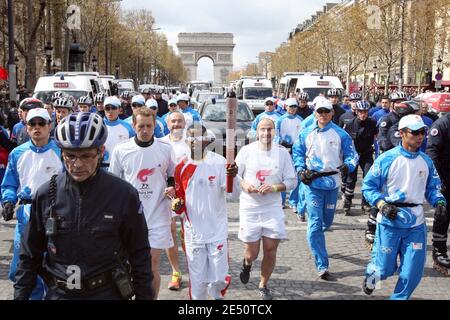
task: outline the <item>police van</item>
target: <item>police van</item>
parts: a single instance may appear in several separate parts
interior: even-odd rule
[[[103,87],[101,81],[97,72],[59,72],[51,76],[44,76],[39,78],[34,89],[33,97],[37,98],[44,102],[51,102],[51,99],[54,93],[58,91],[62,91],[68,95],[73,96],[76,100],[82,96],[89,96],[93,99],[96,94],[103,91]]]
[[[247,103],[255,115],[265,111],[264,100],[268,97],[272,97],[273,94],[271,81],[262,77],[244,76],[239,79],[236,85],[236,95],[238,99],[242,100]]]
[[[132,79],[117,79],[116,82],[118,89],[118,95],[120,96],[121,93],[125,91],[135,91],[134,80]]]
[[[334,88],[339,89],[341,95],[344,90],[341,82],[338,77],[334,76],[324,76],[320,74],[316,73],[303,73],[305,74],[292,77],[290,78],[287,87],[287,91],[288,93],[286,97],[289,97],[289,94],[293,93],[298,94],[301,92],[307,92],[309,96],[309,102],[311,102],[318,96],[322,93],[326,96],[328,89]]]
[[[316,75],[320,76],[320,74],[318,73],[304,72],[284,72],[281,79],[280,80],[278,87],[277,93],[279,97],[289,98],[290,94],[295,92],[297,82],[299,77],[307,75],[312,76]]]
[[[112,94],[111,90],[115,82],[115,76],[113,75],[100,75],[99,77],[103,87],[103,91],[107,96],[111,96]]]

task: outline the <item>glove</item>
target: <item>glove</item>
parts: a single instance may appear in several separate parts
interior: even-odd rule
[[[303,170],[299,172],[299,176],[301,180],[301,182],[305,184],[306,185],[310,185],[312,183],[311,172],[310,170]]]
[[[9,202],[5,202],[3,205],[3,208],[2,215],[5,221],[9,221],[10,220],[13,218],[14,212],[15,207],[13,203]]]
[[[344,164],[336,168],[341,172],[342,175],[347,175],[349,173],[349,169],[347,165]]]
[[[389,204],[382,200],[382,201],[379,202],[377,206],[381,213],[386,217],[392,220],[395,220],[397,216],[399,209],[394,205]]]
[[[284,147],[288,149],[291,149],[292,148],[292,144],[288,143],[285,141],[281,141],[281,142],[280,144]]]
[[[436,221],[438,221],[445,220],[447,215],[447,211],[446,209],[445,202],[441,201],[439,201],[435,209],[434,217]]]

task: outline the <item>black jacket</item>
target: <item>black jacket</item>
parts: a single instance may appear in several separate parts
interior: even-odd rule
[[[361,157],[372,157],[374,149],[373,148],[374,137],[378,134],[378,129],[374,120],[370,118],[368,118],[364,121],[359,120],[356,116],[353,120],[346,124],[344,128],[354,141],[355,148],[358,153]]]
[[[340,116],[338,125],[342,128],[344,128],[356,118],[356,114],[352,112],[346,112]]]
[[[334,113],[332,121],[337,125],[339,125],[339,120],[341,116],[342,115],[347,112],[339,106],[341,105],[333,105]]]
[[[156,100],[158,104],[157,116],[161,117],[165,114],[169,112],[168,106],[168,102],[165,100],[161,98]]]
[[[395,131],[389,130],[392,126],[400,121],[400,117],[397,113],[393,112],[390,112],[390,113],[380,119],[379,126],[379,130],[378,141],[380,150],[385,151],[389,150],[395,147],[392,143],[392,139],[391,138],[392,134],[395,134]]]
[[[449,148],[450,140],[450,113],[447,113],[434,122],[429,131],[426,152],[430,157],[433,161],[434,164],[443,183],[447,189],[450,189],[450,146]]]
[[[303,108],[299,107],[297,109],[297,115],[299,115],[304,120],[313,113],[313,110],[312,110],[307,106]]]
[[[56,204],[54,210],[57,222],[56,236],[46,237],[46,222],[49,217],[49,182],[42,185],[37,191],[33,199],[30,220],[26,228],[22,241],[20,260],[16,274],[15,299],[27,299],[33,290],[40,266],[43,266],[44,273],[50,274],[59,279],[66,280],[68,276],[67,271],[68,266],[75,265],[79,267],[81,272],[81,281],[90,279],[119,266],[119,256],[122,262],[129,261],[135,291],[136,299],[152,299],[154,295],[151,284],[152,280],[150,246],[148,240],[148,229],[137,191],[132,185],[106,172],[99,170],[97,174],[88,181],[81,184],[76,182],[66,173],[57,176]]]

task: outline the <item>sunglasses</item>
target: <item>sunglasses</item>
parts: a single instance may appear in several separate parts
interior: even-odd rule
[[[414,136],[422,135],[426,135],[426,130],[424,129],[421,129],[417,130],[408,130],[406,131]]]
[[[106,111],[116,110],[119,108],[117,107],[111,106],[107,106],[103,109]]]
[[[275,105],[271,102],[267,102],[265,105],[269,106],[270,104],[270,106]]]
[[[156,110],[157,110],[157,107],[155,106],[150,106],[149,109]]]
[[[200,136],[196,137],[186,137],[186,141],[190,143],[195,141],[202,142],[210,142],[214,140],[214,138],[205,136]]]
[[[32,127],[37,126],[43,127],[47,125],[48,123],[45,121],[29,121],[27,124]]]
[[[171,104],[168,106],[173,107],[177,107],[177,104]]]
[[[143,105],[139,103],[134,103],[133,102],[132,107],[142,107]]]
[[[319,109],[315,111],[319,114],[325,114],[323,113],[328,114],[332,111],[331,110],[323,108],[321,109]]]

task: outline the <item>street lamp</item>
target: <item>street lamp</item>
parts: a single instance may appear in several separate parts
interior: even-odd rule
[[[20,79],[18,75],[18,67],[19,59],[16,55],[15,57],[15,61],[16,75],[17,87],[19,87],[20,83]]]
[[[116,79],[119,79],[119,74],[120,66],[117,62],[115,65],[115,75]]]
[[[53,62],[52,69],[53,74],[55,74],[57,71],[57,66],[55,62]]]
[[[438,65],[437,73],[439,74],[441,70],[440,71],[440,66],[442,62],[442,60],[439,54],[437,61],[436,59],[436,62]]]
[[[373,67],[374,73],[374,80],[377,84],[377,76],[376,78],[377,74],[377,70],[378,68],[376,62],[375,62]]]
[[[51,60],[52,56],[53,48],[50,41],[49,40],[44,48],[46,57],[46,69],[48,76],[51,72],[50,68],[51,66]]]
[[[95,55],[94,55],[92,59],[92,68],[95,73],[97,70],[97,65],[98,61]]]
[[[343,72],[342,69],[339,69],[338,74],[338,78],[339,76],[340,81],[342,81],[342,76]]]

